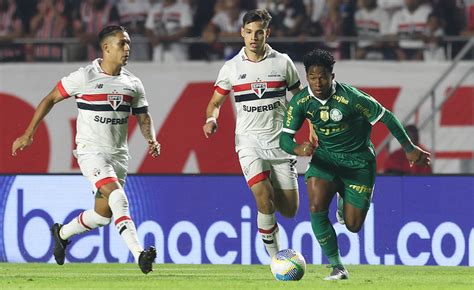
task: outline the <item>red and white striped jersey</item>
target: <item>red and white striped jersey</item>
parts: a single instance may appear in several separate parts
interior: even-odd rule
[[[219,73],[215,83],[216,89],[220,94],[227,95],[233,90],[237,115],[236,134],[236,151],[242,148],[254,147],[265,149],[279,148],[279,137],[282,127],[285,112],[287,107],[286,90],[291,90],[300,86],[299,75],[293,62],[287,55],[274,50],[267,44],[265,57],[259,62],[250,61],[242,48],[236,56],[224,64]]]
[[[431,6],[427,5],[420,5],[415,11],[411,12],[406,8],[403,9],[396,12],[393,16],[390,29],[390,33],[398,36],[400,40],[399,41],[399,46],[404,49],[421,49],[425,46],[424,42],[416,37],[419,35],[424,33],[426,29],[428,17],[432,10]]]
[[[57,86],[62,96],[66,98],[74,95],[78,107],[77,130],[76,137],[77,153],[86,153],[103,152],[112,154],[117,153],[128,153],[127,139],[128,125],[128,118],[131,110],[133,114],[145,113],[149,110],[143,85],[139,78],[138,78],[122,67],[121,73],[116,76],[109,75],[103,71],[100,65],[101,59],[96,59],[88,66],[80,69],[61,79]]]

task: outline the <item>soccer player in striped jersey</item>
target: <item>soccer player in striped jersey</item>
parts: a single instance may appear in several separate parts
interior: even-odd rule
[[[156,254],[154,246],[144,250],[139,241],[134,223],[130,216],[128,200],[123,188],[126,177],[129,157],[127,142],[128,120],[130,112],[135,115],[142,133],[148,144],[150,154],[156,158],[160,153],[160,145],[156,140],[155,131],[142,84],[138,78],[122,67],[127,64],[130,53],[130,37],[122,26],[107,26],[99,34],[99,42],[102,49],[103,57],[61,79],[52,91],[40,103],[23,135],[16,139],[12,146],[12,156],[16,155],[18,150],[23,150],[32,144],[34,135],[40,123],[56,103],[73,96],[76,101],[79,113],[77,121],[76,148],[74,152],[82,172],[93,185],[95,196],[95,207],[80,213],[78,217],[64,225],[56,223],[50,228],[55,242],[54,255],[56,262],[60,265],[64,264],[66,248],[70,237],[110,223],[113,216],[116,228],[130,250],[143,273],[148,274],[151,270]]]
[[[272,49],[266,42],[270,33],[269,24],[271,17],[267,11],[262,9],[248,11],[244,16],[241,32],[245,45],[235,57],[225,63],[219,73],[215,86],[215,90],[206,110],[206,121],[202,129],[206,137],[210,137],[216,132],[220,107],[232,90],[234,96],[237,115],[235,146],[244,176],[254,196],[258,210],[257,219],[258,230],[268,253],[272,257],[279,249],[278,226],[274,212],[279,211],[284,217],[294,217],[298,209],[299,201],[295,157],[288,154],[279,147],[279,137],[283,124],[284,113],[287,105],[286,92],[288,90],[295,94],[300,91],[300,80],[294,64],[288,56]]]
[[[383,122],[403,147],[407,158],[411,164],[426,165],[430,163],[430,154],[414,144],[397,118],[370,96],[349,85],[334,81],[333,67],[335,62],[333,57],[328,51],[316,49],[306,55],[303,59],[309,86],[305,88],[290,101],[285,118],[283,132],[280,137],[281,148],[290,154],[306,157],[310,151],[312,158],[305,175],[309,197],[312,229],[333,270],[324,280],[335,280],[348,279],[348,273],[341,261],[335,231],[328,217],[329,206],[335,194],[339,192],[337,218],[350,232],[359,232],[362,226],[371,202],[376,172],[376,163],[375,152],[370,136],[372,126],[379,121]],[[297,144],[293,138],[306,118],[310,119],[318,139],[318,148],[308,142]]]

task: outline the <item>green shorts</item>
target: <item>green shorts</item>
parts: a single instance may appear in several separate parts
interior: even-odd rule
[[[311,177],[316,177],[335,182],[342,185],[344,192],[344,200],[357,208],[369,210],[375,181],[376,171],[376,159],[372,152],[342,153],[330,153],[322,149],[318,148],[313,157],[304,176],[306,181]]]

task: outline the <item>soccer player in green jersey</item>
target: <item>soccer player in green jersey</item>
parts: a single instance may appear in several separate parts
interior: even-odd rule
[[[430,154],[413,144],[400,122],[392,113],[367,94],[349,85],[334,81],[333,67],[335,63],[333,56],[326,50],[316,49],[305,55],[303,60],[309,85],[291,99],[285,118],[283,131],[280,137],[280,147],[288,153],[300,156],[313,156],[305,175],[309,197],[312,229],[333,270],[324,280],[333,280],[348,279],[348,273],[341,261],[335,231],[328,217],[329,206],[335,194],[338,193],[338,221],[345,224],[350,232],[359,232],[362,226],[370,206],[376,173],[376,160],[374,147],[370,139],[371,128],[377,121],[382,121],[403,147],[410,164],[426,165],[430,163]],[[310,120],[318,138],[318,147],[308,141],[298,145],[293,138],[296,132],[300,129],[306,118]]]

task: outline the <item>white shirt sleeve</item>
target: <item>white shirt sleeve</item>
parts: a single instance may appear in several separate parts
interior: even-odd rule
[[[58,85],[58,89],[60,90],[62,96],[66,98],[69,97],[78,95],[84,92],[83,91],[83,90],[85,82],[85,72],[83,68],[80,68],[80,69],[74,72],[73,72],[67,76],[62,78]]]
[[[286,68],[286,78],[288,89],[292,89],[296,88],[294,87],[297,83],[299,86],[300,80],[299,75],[295,65],[288,55],[285,54],[285,58],[287,59]]]
[[[215,83],[215,86],[228,93],[232,90],[232,85],[230,81],[230,68],[228,64],[229,63],[225,63],[223,67],[220,70],[217,79]]]
[[[135,94],[131,105],[133,114],[142,113],[143,113],[147,112],[148,104],[144,87],[142,83],[139,79],[136,79],[136,94]]]

